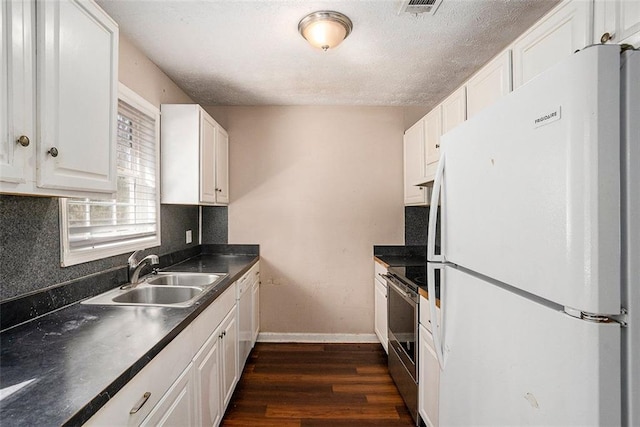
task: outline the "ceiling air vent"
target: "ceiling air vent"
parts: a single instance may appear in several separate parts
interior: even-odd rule
[[[422,14],[424,13],[428,14],[433,15],[441,4],[442,0],[402,0],[401,5],[399,10],[399,14],[405,13],[416,14]]]

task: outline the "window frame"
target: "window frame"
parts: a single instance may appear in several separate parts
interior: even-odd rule
[[[69,241],[69,232],[67,208],[67,198],[59,198],[60,238],[60,248],[61,266],[65,267],[82,263],[101,259],[134,251],[160,246],[161,242],[160,184],[160,120],[161,114],[159,109],[154,105],[123,84],[119,82],[118,95],[118,101],[122,101],[144,114],[155,119],[155,160],[156,164],[155,171],[156,184],[155,188],[156,220],[156,235],[139,238],[128,238],[94,247],[72,250]]]

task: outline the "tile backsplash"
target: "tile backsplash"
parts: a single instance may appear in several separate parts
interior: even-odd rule
[[[67,267],[60,267],[60,235],[58,198],[0,195],[0,301],[16,297],[44,289],[58,284],[77,280],[84,277],[122,267],[126,265],[129,253]],[[161,246],[148,249],[149,253],[165,254],[189,248],[198,244],[197,239],[188,246],[185,242],[185,231],[191,229],[194,236],[198,236],[198,206],[161,205]]]
[[[202,240],[203,244],[223,244],[228,243],[228,206],[204,206],[202,209]]]
[[[405,206],[405,245],[427,245],[427,231],[429,211],[429,206]]]

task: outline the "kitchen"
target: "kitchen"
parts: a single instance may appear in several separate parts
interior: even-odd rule
[[[265,340],[301,339],[300,335],[320,340],[334,339],[348,341],[373,339],[372,247],[376,244],[406,244],[404,223],[413,224],[411,215],[424,215],[425,207],[403,207],[417,202],[403,203],[402,134],[431,109],[381,106],[258,106],[206,107],[207,111],[230,133],[230,206],[203,206],[201,217],[198,207],[183,205],[162,205],[162,246],[153,252],[163,255],[193,247],[185,243],[185,231],[191,230],[194,243],[201,232],[203,244],[260,243],[261,274],[260,327]],[[11,271],[9,278],[2,280],[3,300],[125,265],[127,254],[60,269],[58,211],[56,199],[3,196],[3,245],[2,274]],[[127,36],[122,27],[119,43],[119,80],[157,107],[164,103],[194,103],[192,99],[169,79]],[[349,41],[356,40],[358,26],[341,47],[346,50]],[[504,41],[504,47],[517,37],[525,27],[515,29],[512,38]],[[454,85],[438,99],[443,99],[462,82],[449,83]],[[293,28],[301,49],[308,48]],[[498,48],[485,61],[500,53]],[[429,100],[433,107],[438,100]]]

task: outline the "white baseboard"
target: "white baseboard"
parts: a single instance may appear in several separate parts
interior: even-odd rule
[[[367,334],[332,334],[310,333],[282,333],[260,332],[257,339],[258,342],[294,343],[379,343],[378,337],[375,333]]]

